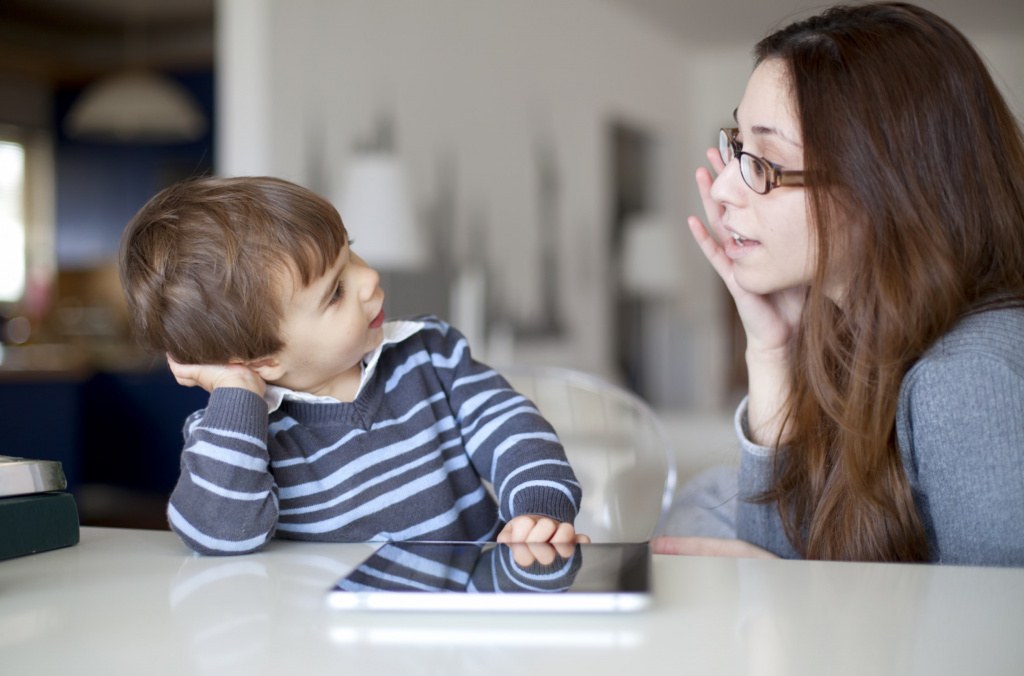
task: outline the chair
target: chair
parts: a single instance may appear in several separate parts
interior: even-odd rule
[[[558,433],[583,491],[582,505],[575,523],[576,530],[591,537],[594,542],[638,542],[650,539],[664,520],[672,503],[676,480],[674,455],[666,433],[657,417],[645,402],[630,392],[590,374],[567,369],[524,365],[510,365],[498,369],[514,388],[532,400]]]

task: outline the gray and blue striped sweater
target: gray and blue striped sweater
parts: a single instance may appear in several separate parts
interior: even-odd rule
[[[168,507],[169,523],[189,547],[203,554],[237,554],[255,551],[276,533],[285,538],[320,541],[456,540],[480,542],[493,539],[505,521],[522,514],[542,514],[563,522],[573,522],[581,499],[580,488],[552,428],[528,399],[514,391],[497,372],[471,358],[467,342],[457,330],[429,316],[412,325],[408,322],[385,323],[385,334],[398,323],[404,329],[397,342],[385,342],[364,365],[364,380],[354,402],[310,401],[286,396],[273,411],[266,400],[242,388],[217,388],[211,394],[207,408],[193,413],[186,422],[180,475]],[[498,505],[485,489],[482,479],[492,482]]]

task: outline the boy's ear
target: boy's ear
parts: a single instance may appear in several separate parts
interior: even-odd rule
[[[280,362],[273,356],[269,356],[259,359],[241,362],[246,366],[258,374],[264,381],[271,382],[278,380],[283,375],[284,371]]]

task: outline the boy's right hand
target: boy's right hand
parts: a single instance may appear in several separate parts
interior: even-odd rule
[[[266,383],[255,371],[244,365],[235,363],[202,365],[182,364],[175,361],[171,356],[167,355],[168,364],[172,373],[180,385],[189,387],[198,386],[210,393],[217,387],[234,387],[248,390],[262,397],[266,390]]]
[[[568,522],[559,522],[549,517],[538,515],[522,515],[513,518],[507,522],[495,540],[502,544],[523,543],[567,543],[572,544],[591,542],[589,536],[575,533],[573,524]]]

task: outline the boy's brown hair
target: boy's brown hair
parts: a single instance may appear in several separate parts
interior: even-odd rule
[[[177,362],[195,364],[220,364],[235,360],[250,361],[276,353],[285,346],[279,332],[282,315],[282,279],[294,273],[305,287],[326,273],[333,264],[348,238],[339,214],[330,203],[309,190],[283,180],[266,177],[205,178],[178,183],[158,193],[135,215],[122,236],[118,269],[133,332],[143,347],[154,353],[169,353]]]

